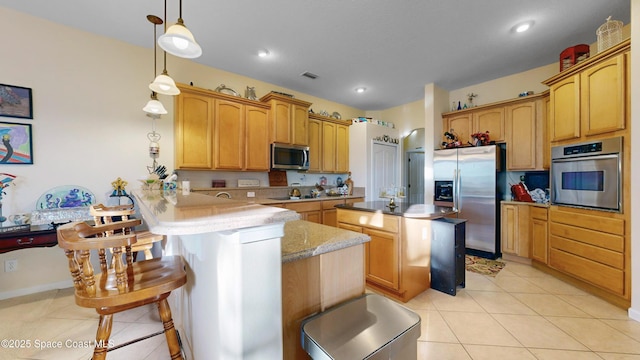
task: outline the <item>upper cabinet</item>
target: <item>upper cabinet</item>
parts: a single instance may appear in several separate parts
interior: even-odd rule
[[[311,103],[274,93],[269,93],[261,98],[259,101],[269,103],[271,107],[270,126],[270,142],[298,145],[308,145],[308,110],[311,105]]]
[[[545,81],[544,84],[550,86],[550,107],[549,134],[551,142],[561,142],[565,140],[577,139],[588,140],[589,137],[622,131],[627,127],[629,114],[629,66],[630,40],[626,40],[576,65]]]
[[[327,117],[316,114],[309,114],[309,137],[310,159],[310,172],[337,173],[345,173],[349,172],[349,130],[350,122]]]
[[[507,144],[506,164],[508,171],[537,170],[549,169],[549,155],[546,120],[547,115],[546,104],[548,92],[542,93],[453,112],[442,114],[444,131],[453,131],[463,145],[468,145],[471,140],[470,134],[489,132],[490,141]]]
[[[269,171],[269,164],[269,105],[208,90],[180,84],[181,94],[176,97],[175,143],[176,147],[176,168],[181,169],[249,170],[254,171]]]

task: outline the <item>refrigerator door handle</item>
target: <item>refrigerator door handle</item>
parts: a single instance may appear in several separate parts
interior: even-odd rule
[[[457,196],[456,205],[456,209],[459,213],[461,210],[461,205],[462,205],[460,200],[461,186],[461,171],[459,168],[457,171],[457,178],[455,182],[455,184],[457,188],[456,192]]]
[[[458,210],[458,194],[457,189],[458,175],[458,170],[456,169],[454,169],[453,180],[453,210],[456,211]]]

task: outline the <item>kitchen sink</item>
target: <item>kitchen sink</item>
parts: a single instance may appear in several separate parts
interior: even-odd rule
[[[289,196],[285,196],[287,197],[274,197],[268,199],[272,200],[291,200]]]

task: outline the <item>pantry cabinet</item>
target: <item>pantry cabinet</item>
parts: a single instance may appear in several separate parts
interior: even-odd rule
[[[270,121],[270,139],[272,143],[279,143],[308,146],[308,111],[311,103],[274,93],[269,93],[261,98],[260,101],[270,104],[271,108]]]
[[[550,87],[550,106],[549,133],[551,142],[561,142],[574,139],[588,140],[592,136],[598,136],[604,134],[613,134],[625,130],[629,121],[629,84],[630,80],[629,67],[630,40],[626,40],[578,64],[543,82]]]

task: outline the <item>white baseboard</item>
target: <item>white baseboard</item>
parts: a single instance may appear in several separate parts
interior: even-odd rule
[[[628,316],[632,319],[636,321],[640,322],[640,310],[630,307],[628,310]]]
[[[42,292],[57,289],[62,289],[66,288],[73,287],[73,283],[72,280],[59,281],[61,282],[44,284],[31,287],[14,290],[10,291],[0,292],[0,300],[1,300]]]

